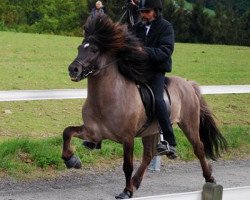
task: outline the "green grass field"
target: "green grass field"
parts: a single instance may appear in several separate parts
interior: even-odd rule
[[[83,38],[46,35],[0,32],[0,53],[1,57],[0,64],[0,90],[44,89],[77,88],[81,88],[86,87],[86,81],[79,83],[71,82],[68,75],[67,67],[72,62],[76,55],[78,46],[82,41]],[[250,67],[249,63],[250,47],[211,45],[189,44],[181,44],[177,43],[173,57],[173,72],[170,74],[179,75],[194,80],[203,85],[226,84],[249,84],[249,75]]]
[[[77,99],[67,100],[21,101],[17,102],[0,102],[0,176],[8,174],[19,177],[31,177],[42,176],[49,171],[58,171],[66,169],[60,157],[62,141],[61,136],[63,129],[70,125],[78,125],[82,124],[81,115],[81,107],[85,100]],[[0,90],[47,89],[86,88],[86,80],[76,84],[69,79],[67,68],[76,55],[78,46],[81,42],[82,38],[47,35],[0,32]],[[181,44],[177,43],[173,57],[174,66],[171,75],[177,75],[197,81],[200,85],[250,84],[250,47],[215,45],[191,44]],[[249,156],[250,152],[250,94],[230,94],[228,95],[205,95],[206,99],[216,117],[219,126],[229,143],[229,152],[223,155],[224,159]],[[110,167],[115,163],[121,162],[122,152],[122,146],[106,140],[101,151],[92,152],[82,148],[80,140],[74,138],[73,142],[76,153],[82,160],[85,168],[100,166],[100,164]],[[177,138],[179,159],[186,160],[194,159],[191,147],[179,129],[175,126],[175,131]],[[140,140],[136,140],[136,159],[140,158],[141,152],[141,145]]]

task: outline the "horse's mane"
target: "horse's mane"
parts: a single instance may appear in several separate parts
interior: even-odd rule
[[[84,28],[85,33],[84,34],[86,40],[97,45],[102,53],[113,57],[118,60],[118,67],[121,74],[137,83],[145,83],[151,73],[151,68],[148,61],[148,55],[144,50],[142,45],[138,38],[129,31],[126,26],[118,23],[114,23],[108,16],[104,15],[97,15],[94,17],[89,17],[86,22]]]

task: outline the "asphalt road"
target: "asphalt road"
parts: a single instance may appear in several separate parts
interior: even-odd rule
[[[124,187],[124,176],[122,170],[122,165],[108,171],[100,172],[89,170],[68,170],[63,176],[48,180],[18,181],[11,179],[0,179],[0,199],[3,200],[54,200],[67,200],[71,199],[78,200],[78,199],[85,200],[105,200],[114,199],[114,196],[121,192]],[[160,172],[147,172],[140,188],[134,195],[134,197],[150,196],[155,195],[160,195],[173,193],[197,191],[201,190],[204,183],[200,166],[197,161],[191,162],[170,162],[165,159]],[[226,188],[250,186],[250,158],[248,159],[212,162],[214,176],[219,184]]]

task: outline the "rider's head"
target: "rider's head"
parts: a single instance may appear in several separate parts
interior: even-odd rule
[[[139,10],[143,23],[144,22],[150,22],[157,18],[160,14],[162,9],[162,4],[161,0],[140,0],[139,5],[138,11]]]

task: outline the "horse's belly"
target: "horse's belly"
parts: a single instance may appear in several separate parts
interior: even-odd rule
[[[157,134],[159,133],[159,129],[158,122],[155,120],[154,120],[149,127],[146,128],[143,132],[138,134],[138,135],[135,136],[137,137],[144,137],[152,135]]]

